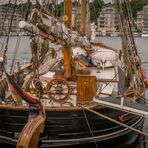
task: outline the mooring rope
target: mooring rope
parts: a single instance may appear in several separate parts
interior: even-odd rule
[[[122,126],[131,130],[135,132],[143,135],[147,137],[148,137],[148,133],[144,132],[141,131],[137,129],[122,123],[107,116],[93,110],[81,105],[82,108],[89,111],[94,114],[108,120]]]

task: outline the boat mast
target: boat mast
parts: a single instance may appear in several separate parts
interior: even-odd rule
[[[90,5],[89,0],[87,0],[87,9],[86,7],[87,12],[86,23],[86,35],[88,40],[92,39],[91,38],[91,28],[90,15]]]
[[[127,70],[127,77],[128,77],[130,82],[131,82],[133,78],[132,67],[131,58],[129,52],[130,52],[128,38],[127,30],[127,26],[125,18],[123,14],[122,5],[120,2],[121,1],[115,0],[114,1],[114,3],[117,10],[115,10],[119,13],[117,13],[118,15],[118,19],[120,27],[119,28],[121,36],[122,42],[122,46],[123,56],[124,62],[126,66]]]
[[[87,8],[86,10],[87,6],[87,0],[81,0],[81,15],[80,19],[81,17],[81,22],[80,31],[81,31],[84,36],[86,32],[86,24],[87,12]]]
[[[65,17],[64,21],[65,20],[64,22],[65,26],[71,29],[72,21],[72,1],[70,0],[64,0],[64,13]],[[72,74],[71,65],[71,59],[72,61],[71,54],[71,48],[69,47],[64,47],[64,65],[66,70],[65,74],[65,78],[70,78]]]
[[[90,16],[90,11],[89,0],[81,0],[81,18],[80,16],[81,20],[80,23],[81,21],[80,30],[82,34],[82,36],[83,36],[87,35],[86,36],[89,41],[91,38],[91,31]]]

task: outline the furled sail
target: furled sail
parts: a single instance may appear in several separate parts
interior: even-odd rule
[[[36,8],[35,7],[32,11],[31,17],[30,19],[32,23],[27,23],[29,22],[22,21],[19,23],[19,27],[23,29],[32,33],[37,34],[41,36],[50,40],[51,42],[55,42],[64,46],[77,47],[82,47],[88,50],[94,46],[99,46],[104,48],[108,48],[117,52],[118,52],[118,50],[111,47],[109,47],[101,43],[93,43],[88,40],[86,36],[81,36],[77,31],[73,31],[65,26],[64,23],[62,23],[58,20],[52,16],[51,17],[50,13],[44,10],[45,11],[40,11]],[[37,23],[33,21],[36,16],[38,16],[38,19],[36,19]]]
[[[89,40],[91,37],[91,28],[90,15],[90,5],[89,0],[87,0],[87,17],[86,22],[87,20],[86,25],[86,35]]]
[[[55,18],[42,12],[41,12],[36,8],[34,8],[34,9],[31,16],[32,24],[30,24],[26,22],[22,21],[19,23],[19,27],[24,29],[30,32],[32,32],[40,35],[46,38],[47,38],[52,41],[58,41],[56,42],[65,46],[79,46],[87,48],[89,48],[91,45],[87,39],[85,38],[87,37],[82,37],[78,32],[74,31],[72,31],[69,29],[62,23]],[[39,18],[37,21],[38,22],[33,22],[36,14]]]

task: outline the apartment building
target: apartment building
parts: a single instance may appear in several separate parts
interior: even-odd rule
[[[112,32],[116,31],[117,27],[116,29],[117,25],[117,20],[116,13],[115,9],[112,4],[107,4],[106,6],[102,8],[102,10],[98,19],[98,30],[101,31],[107,31],[105,32],[109,31]]]
[[[143,11],[138,11],[137,14],[137,29],[140,31],[142,31],[143,26],[144,16]]]
[[[20,11],[19,10],[15,10],[15,14],[14,11],[14,9],[13,8],[3,7],[5,6],[0,6],[0,32],[4,34],[8,33],[9,29],[9,27],[12,33],[13,32],[19,32],[20,30],[18,26],[20,20],[21,21],[22,19],[22,15]],[[10,24],[12,24],[11,27],[11,29],[10,26]],[[13,14],[14,12],[14,16]]]
[[[143,7],[143,31],[144,31],[148,32],[148,5],[147,5]]]
[[[81,29],[80,28],[80,11],[79,7],[73,7],[72,10],[72,27],[76,29],[77,30]]]
[[[140,31],[144,32],[147,32],[148,34],[148,5],[144,6],[142,10],[137,12],[137,27]]]

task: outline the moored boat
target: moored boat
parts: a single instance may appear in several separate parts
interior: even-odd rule
[[[114,109],[99,105],[94,100],[94,98],[115,98],[120,99],[123,97],[128,100],[143,103],[145,102],[139,100],[144,94],[144,83],[140,68],[141,64],[134,41],[130,37],[124,29],[128,25],[122,24],[123,31],[122,39],[124,40],[123,47],[123,52],[110,47],[97,43],[92,43],[86,38],[82,36],[77,32],[71,30],[71,8],[72,2],[69,0],[64,1],[65,10],[64,23],[60,22],[49,13],[47,9],[38,3],[32,1],[33,7],[31,15],[31,25],[26,22],[21,22],[20,27],[33,33],[33,37],[37,35],[42,36],[42,39],[48,39],[62,45],[64,48],[62,49],[64,58],[61,57],[61,55],[57,57],[53,48],[49,52],[38,48],[36,38],[33,38],[31,42],[32,54],[32,63],[24,69],[20,69],[16,73],[11,75],[7,73],[4,62],[5,59],[1,58],[1,65],[3,69],[9,88],[6,92],[6,79],[1,80],[1,97],[4,103],[0,105],[0,141],[6,143],[20,147],[37,147],[37,143],[41,147],[61,147],[81,145],[89,143],[94,143],[101,147],[121,147],[130,145],[136,140],[138,133],[127,128],[96,115],[83,108],[86,107],[131,127],[137,129],[141,129],[143,122],[143,117],[135,115]],[[86,1],[81,1],[82,12],[86,12]],[[83,34],[85,31],[85,21],[82,22],[81,26]],[[119,10],[121,6],[117,1],[115,4]],[[82,20],[87,16],[82,15]],[[127,21],[121,20],[125,23],[130,23]],[[41,54],[43,50],[46,54]],[[37,15],[39,19],[35,19]],[[54,26],[51,22],[55,22]],[[49,53],[51,55],[48,59]],[[132,34],[131,30],[128,31]]]

